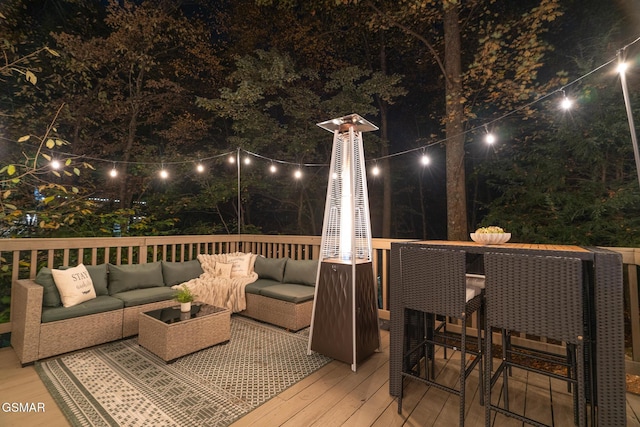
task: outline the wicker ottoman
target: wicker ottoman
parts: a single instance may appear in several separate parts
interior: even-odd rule
[[[206,304],[193,304],[190,312],[181,313],[179,306],[159,309],[139,314],[139,328],[138,343],[167,362],[172,361],[180,357],[229,340],[230,336],[230,309],[216,307]]]

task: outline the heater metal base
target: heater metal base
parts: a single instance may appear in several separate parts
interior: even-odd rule
[[[355,280],[353,279],[353,265],[338,262],[322,261],[318,278],[311,336],[310,349],[337,360],[351,364],[354,371],[356,365],[380,348],[380,341],[376,289],[371,262],[359,263],[355,265]],[[353,301],[353,286],[355,286],[355,305]]]

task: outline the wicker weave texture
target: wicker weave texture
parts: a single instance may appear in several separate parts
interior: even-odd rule
[[[589,301],[587,306],[592,324],[587,329],[591,334],[591,342],[584,346],[590,362],[595,362],[594,366],[584,367],[589,370],[587,381],[596,381],[593,385],[597,406],[596,414],[598,425],[605,426],[621,426],[626,424],[624,341],[624,309],[623,302],[624,286],[622,278],[622,259],[619,254],[600,248],[577,248],[580,250],[557,250],[553,245],[530,248],[503,246],[472,245],[467,242],[432,242],[420,243],[391,243],[390,297],[391,319],[390,352],[390,380],[389,391],[392,396],[399,396],[401,364],[403,346],[401,333],[404,327],[409,334],[420,327],[415,317],[405,316],[401,298],[402,290],[400,249],[409,246],[458,249],[470,253],[483,255],[489,252],[557,257],[568,257],[581,259],[584,273],[580,283]],[[537,270],[535,274],[544,273]]]
[[[427,329],[434,329],[435,315],[458,318],[463,320],[459,349],[461,353],[460,358],[459,387],[455,388],[444,384],[435,377],[431,377],[428,373],[417,374],[413,369],[422,357],[432,358],[424,348],[430,347],[433,354],[433,347],[438,341],[427,332],[427,340],[419,340],[420,345],[414,348],[413,337],[401,330],[405,359],[402,368],[402,376],[417,379],[430,386],[459,395],[459,425],[463,426],[465,422],[466,378],[477,363],[481,370],[481,353],[475,353],[476,359],[467,369],[467,353],[466,318],[474,312],[478,312],[482,305],[483,298],[480,294],[467,303],[466,298],[466,255],[464,251],[456,250],[427,248],[416,246],[409,246],[400,248],[402,292],[402,303],[406,311],[413,310],[431,314],[428,316],[430,325]],[[398,404],[398,411],[402,411],[402,382]],[[481,347],[479,336],[477,347]],[[482,371],[479,377],[482,381]],[[411,349],[406,346],[407,341]]]
[[[310,325],[313,306],[313,300],[306,301],[301,303],[296,303],[284,301],[260,295],[246,293],[246,309],[239,314],[261,321],[269,323],[293,331],[297,331]]]
[[[11,343],[22,365],[33,362],[38,359],[38,349],[40,338],[40,328],[43,293],[43,287],[35,283],[31,280],[18,280],[13,282],[11,298],[11,314],[12,320]]]
[[[594,268],[595,272],[594,306],[596,321],[595,340],[597,365],[596,382],[597,386],[598,420],[600,426],[622,426],[626,424],[626,385],[624,351],[624,294],[622,257],[619,253],[597,248],[590,248],[595,254]]]
[[[166,361],[171,361],[177,358],[226,341],[230,340],[230,310],[227,309],[176,323],[168,324],[143,313],[139,313],[139,331],[138,342],[142,346]]]
[[[403,247],[400,254],[402,261],[402,303],[405,308],[459,318],[465,313],[466,297],[465,252],[461,251],[415,247]]]
[[[502,328],[564,341],[577,345],[577,385],[575,389],[578,415],[578,426],[586,426],[586,400],[584,360],[580,355],[584,354],[584,338],[587,333],[583,317],[584,312],[582,262],[579,258],[497,253],[489,253],[484,254],[484,263],[486,278],[485,301],[486,307],[485,356],[487,361],[492,361],[492,328]],[[485,366],[485,422],[488,427],[491,421],[491,410],[497,411],[522,421],[529,422],[522,414],[508,411],[505,407],[492,404],[492,374],[491,363],[487,362]]]
[[[40,338],[38,358],[40,359],[112,341],[122,338],[122,310],[113,310],[105,312],[41,324],[40,329]]]
[[[549,337],[576,344],[579,336],[584,336],[583,320],[582,262],[575,258],[570,258],[509,254],[487,253],[484,258],[486,278],[486,313],[490,326],[523,332],[539,336]]]
[[[402,276],[400,250],[405,245],[397,243],[392,243],[390,254],[390,348],[389,361],[390,367],[389,392],[391,396],[398,397],[402,386],[402,377],[403,333],[405,326],[404,308],[402,304]],[[407,326],[408,331],[412,330]]]

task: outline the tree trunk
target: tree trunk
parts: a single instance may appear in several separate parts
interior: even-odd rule
[[[389,153],[388,122],[388,109],[386,104],[379,96],[377,98],[380,115],[380,133],[381,143],[380,154],[382,158],[380,161],[381,175],[383,184],[382,205],[382,217],[381,238],[391,238],[391,221],[392,203],[391,196],[392,192],[391,183],[391,179],[390,162],[388,157]],[[386,54],[386,46],[384,38],[384,32],[381,32],[381,45],[379,57],[381,70],[384,75],[387,75]]]
[[[444,0],[444,33],[445,49],[444,58],[446,77],[446,182],[447,208],[447,235],[449,240],[467,240],[466,195],[464,158],[464,136],[463,131],[464,115],[462,99],[461,64],[461,49],[459,19],[457,1],[449,0]]]
[[[382,230],[381,237],[386,238],[391,238],[391,222],[392,202],[391,195],[392,193],[390,163],[388,156],[389,155],[388,144],[388,124],[387,109],[381,109],[381,135],[382,139],[381,156],[383,157],[380,161],[383,184]]]
[[[139,96],[142,90],[142,86],[144,79],[144,67],[140,66],[140,71],[136,77],[134,82],[130,82],[130,95],[131,93],[130,107],[131,111],[129,119],[126,145],[124,150],[123,161],[124,168],[121,174],[119,191],[120,203],[120,208],[124,209],[130,207],[132,203],[132,195],[128,188],[128,183],[126,166],[129,162],[131,158],[131,154],[135,141],[138,124],[137,118],[140,113]],[[129,75],[132,76],[134,72],[133,67]]]

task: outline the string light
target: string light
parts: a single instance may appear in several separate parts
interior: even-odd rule
[[[170,176],[169,175],[168,171],[164,168],[164,165],[162,165],[159,174],[162,179],[166,179]]]
[[[202,173],[206,170],[205,169],[204,165],[200,162],[199,161],[196,165],[196,170],[198,173]]]
[[[628,68],[628,63],[626,62],[620,62],[617,66],[617,71],[620,75],[621,74],[625,73]]]
[[[560,107],[564,110],[570,110],[574,105],[575,101],[566,96],[564,89],[573,85],[616,61],[613,59],[602,64],[568,83],[560,89],[543,95],[520,107],[508,112],[486,124],[465,130],[464,134],[477,131],[482,126],[487,129],[487,125],[497,122],[544,100],[559,92],[562,92],[562,98],[560,102]],[[372,159],[374,162],[381,159],[395,157],[419,150],[424,150],[421,158],[421,162],[423,166],[429,165],[431,161],[424,151],[425,148],[430,146],[444,143],[449,139],[447,138],[432,142],[425,146],[414,148],[399,152],[375,159]],[[269,169],[271,173],[276,173],[277,169],[273,159],[254,153],[242,150],[252,156],[264,159],[271,162]],[[618,60],[617,72],[624,76],[624,73],[628,70],[629,64],[621,60],[620,54]],[[213,157],[222,157],[228,155],[228,163],[233,164],[240,159],[239,153],[242,149],[238,149],[238,158],[227,152]],[[497,140],[496,136],[487,130],[484,140],[487,144],[494,144]],[[53,169],[58,169],[62,166],[58,160],[51,160],[50,165]],[[298,179],[302,177],[301,165],[293,174]],[[374,175],[378,175],[380,171],[376,163],[370,172]],[[627,47],[640,42],[640,36],[638,38],[624,47],[619,52],[624,51]],[[86,159],[104,162],[108,160],[84,156]],[[114,178],[118,173],[114,162],[114,166],[110,174]],[[275,160],[275,161],[286,164],[293,164],[287,161]],[[164,170],[160,172],[168,178],[168,172]],[[244,160],[245,164],[249,164],[251,159],[245,158]],[[320,164],[312,164],[304,166],[327,166]],[[201,165],[197,165],[197,170],[200,172]],[[144,164],[144,162],[132,162],[136,164]],[[187,163],[185,162],[173,162],[176,163]]]
[[[427,153],[423,153],[421,157],[421,162],[423,166],[426,166],[430,164],[431,160],[426,154]]]
[[[494,144],[496,142],[496,138],[494,134],[488,130],[488,128],[485,124],[485,129],[486,133],[485,138],[485,142],[490,145]]]
[[[110,172],[109,173],[110,177],[115,178],[117,177],[118,173],[117,169],[116,168],[116,164],[114,163],[112,168]]]
[[[378,168],[377,162],[373,167],[371,171],[374,176],[378,176],[380,173],[379,166]]]
[[[564,90],[563,91],[563,98],[560,105],[562,109],[566,111],[572,108],[573,104],[573,101],[565,95]]]
[[[244,160],[244,164],[247,165],[251,164],[251,160],[250,157],[245,157]]]

